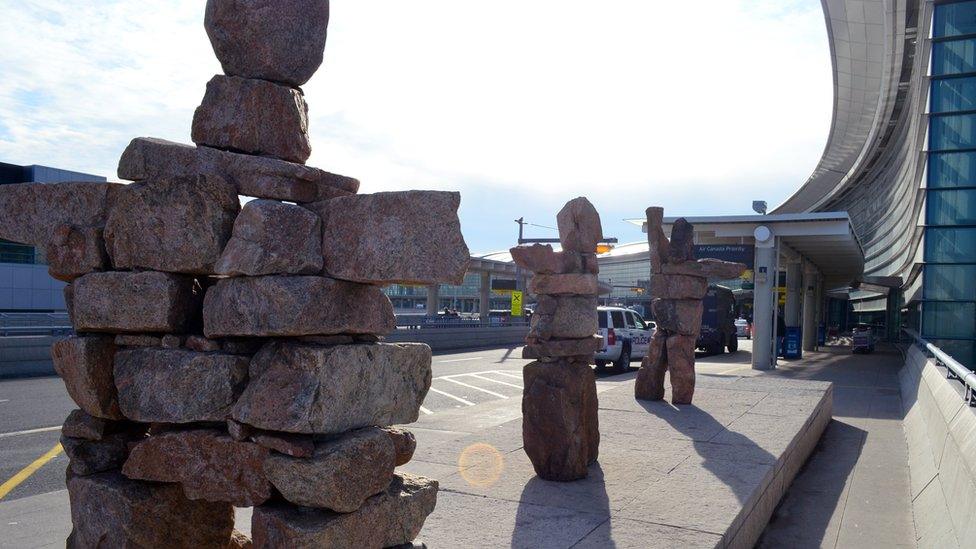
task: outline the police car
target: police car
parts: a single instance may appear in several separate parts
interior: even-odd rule
[[[614,372],[626,372],[630,367],[631,361],[641,359],[647,355],[651,339],[655,330],[655,323],[645,321],[640,314],[630,309],[618,307],[598,307],[599,333],[603,338],[604,348],[595,354],[595,363],[598,368],[604,368],[612,362]]]

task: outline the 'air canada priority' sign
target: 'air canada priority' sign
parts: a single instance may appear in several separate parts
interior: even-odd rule
[[[754,247],[751,245],[729,244],[707,244],[705,245],[694,245],[694,251],[696,259],[710,258],[745,264],[749,270],[754,269]]]

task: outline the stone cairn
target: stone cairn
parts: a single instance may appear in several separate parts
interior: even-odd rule
[[[569,481],[585,478],[590,464],[597,460],[599,443],[598,406],[594,373],[591,367],[594,353],[601,348],[602,338],[597,334],[598,265],[596,255],[597,244],[603,239],[600,218],[594,207],[586,198],[580,197],[568,202],[556,217],[562,250],[556,253],[549,244],[512,248],[511,253],[516,264],[534,272],[528,290],[538,298],[522,357],[536,360],[523,369],[524,387],[522,404],[524,448],[538,476],[546,480]]]
[[[156,547],[217,548],[250,546],[252,542],[234,530],[234,507],[253,507],[252,532],[255,547],[385,547],[411,543],[436,504],[437,481],[393,471],[411,459],[416,443],[413,434],[390,426],[414,422],[431,383],[431,350],[424,344],[381,344],[382,335],[396,329],[393,308],[380,286],[395,282],[415,284],[461,283],[470,257],[457,219],[458,193],[415,191],[358,195],[359,181],[303,165],[310,153],[303,85],[322,63],[329,13],[328,0],[208,0],[205,27],[226,75],[214,76],[193,119],[192,146],[145,138],[135,138],[121,156],[118,175],[134,184],[93,183],[23,184],[0,187],[0,237],[46,249],[52,275],[70,283],[64,291],[76,336],[57,342],[51,350],[56,368],[77,406],[63,425],[62,445],[70,460],[67,479],[73,525],[67,547]],[[257,198],[241,207],[240,195]]]
[[[672,403],[677,404],[692,404],[695,384],[695,349],[700,330],[703,307],[702,300],[708,291],[708,279],[729,279],[739,277],[746,269],[746,265],[711,259],[694,260],[694,228],[682,217],[673,222],[670,242],[663,232],[663,208],[651,207],[646,210],[650,259],[651,307],[657,327],[637,377],[635,388],[635,398],[643,400],[663,400],[665,391],[664,384],[665,373],[669,371],[672,388]]]

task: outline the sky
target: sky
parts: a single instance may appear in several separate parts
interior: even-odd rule
[[[600,211],[605,234],[629,243],[644,239],[639,228],[622,221],[641,216],[648,205],[664,206],[667,215],[748,214],[755,198],[779,205],[803,183],[819,161],[830,126],[833,82],[821,0],[606,0],[584,2],[573,0],[333,0],[324,64],[304,89],[310,110],[311,166],[361,179],[361,193],[408,189],[460,190],[462,231],[473,253],[508,249],[518,236],[514,219],[525,216],[528,237],[555,237],[555,215],[564,202],[586,195]],[[114,181],[118,157],[133,137],[152,136],[188,143],[193,111],[201,101],[207,81],[221,70],[203,29],[203,0],[0,0],[0,162],[45,165],[103,175]]]

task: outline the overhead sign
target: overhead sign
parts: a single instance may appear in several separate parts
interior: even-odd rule
[[[512,291],[511,298],[511,316],[515,317],[519,317],[523,316],[523,293],[520,291]]]
[[[516,284],[516,280],[502,279],[491,279],[491,289],[497,291],[515,291],[517,288]]]
[[[710,258],[745,264],[749,270],[754,269],[754,246],[750,245],[732,244],[706,244],[704,245],[694,245],[694,251],[696,259]]]

